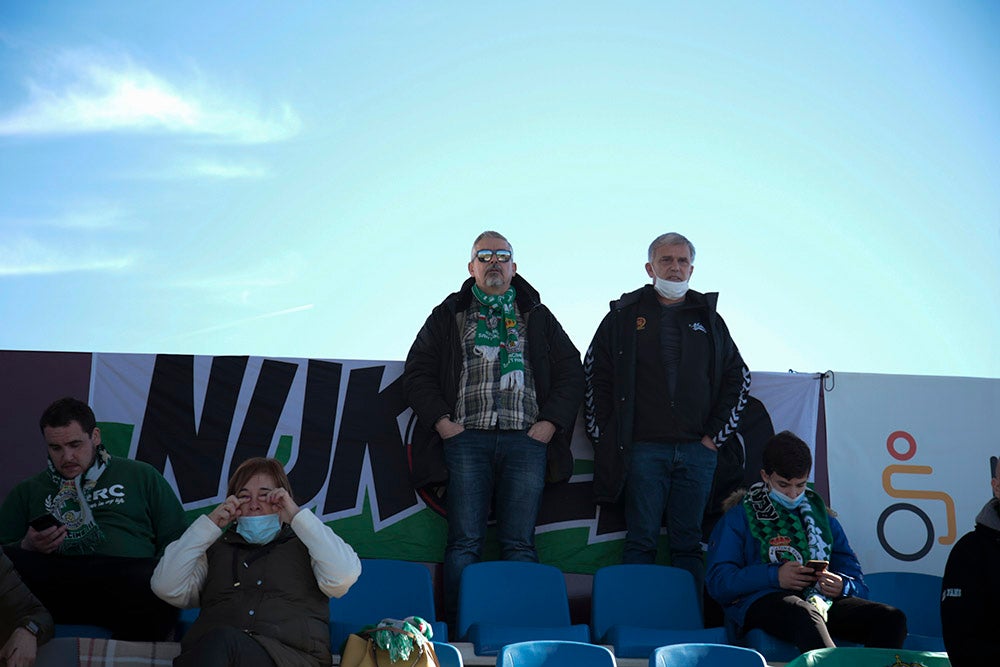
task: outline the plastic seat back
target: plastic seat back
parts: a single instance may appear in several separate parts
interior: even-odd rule
[[[694,579],[690,572],[676,567],[657,565],[624,564],[602,567],[595,573],[593,581],[591,628],[594,641],[601,642],[612,626],[629,626],[678,630],[698,630],[704,627],[695,588]]]
[[[938,637],[942,637],[942,626],[940,612],[940,603],[942,584],[942,577],[928,574],[907,572],[879,572],[865,575],[864,579],[870,590],[869,598],[895,607],[903,611],[907,618],[907,627],[910,634]]]
[[[530,562],[490,561],[469,565],[462,571],[457,618],[457,636],[464,638],[474,623],[510,626],[537,626],[548,627],[571,626],[565,579],[561,571],[553,566]]]
[[[580,642],[548,640],[540,640],[509,644],[501,648],[496,663],[497,667],[616,667],[615,657],[606,647]]]
[[[720,644],[695,643],[677,644],[657,648],[649,658],[649,667],[766,667],[767,663],[761,654],[752,649]]]
[[[331,598],[329,603],[331,651],[338,653],[348,635],[367,625],[373,625],[385,618],[401,619],[410,616],[419,616],[432,624],[435,640],[447,641],[447,625],[436,621],[435,603],[431,575],[427,567],[420,563],[387,559],[362,559],[362,573],[356,582],[342,598]]]
[[[434,641],[433,645],[441,667],[463,667],[463,661],[461,653],[457,647],[443,641]]]

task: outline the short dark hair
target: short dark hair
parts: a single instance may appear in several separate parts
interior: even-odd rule
[[[71,422],[76,421],[88,435],[92,434],[97,422],[93,411],[88,404],[73,397],[65,397],[57,400],[47,407],[39,421],[40,430],[44,433],[44,429],[48,427],[61,427],[68,426]]]
[[[240,464],[229,480],[227,490],[227,497],[235,495],[250,479],[258,474],[264,474],[272,477],[277,487],[283,488],[288,492],[289,496],[293,496],[289,480],[281,462],[273,458],[253,457]]]
[[[771,437],[765,444],[762,456],[762,464],[765,474],[769,475],[776,473],[787,479],[799,478],[808,476],[812,467],[812,456],[808,445],[800,438],[790,431],[786,430]]]

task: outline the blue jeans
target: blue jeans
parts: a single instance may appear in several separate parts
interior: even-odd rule
[[[449,474],[447,498],[448,536],[444,559],[444,583],[447,611],[452,618],[457,611],[458,594],[461,572],[467,565],[480,561],[485,541],[490,507],[493,499],[501,557],[506,560],[538,562],[534,542],[534,531],[544,485],[548,445],[528,437],[524,431],[468,430],[444,441],[444,455]]]
[[[627,531],[623,555],[623,563],[654,563],[663,515],[666,510],[671,565],[690,571],[694,577],[699,602],[704,579],[704,558],[701,547],[702,519],[711,489],[718,455],[700,442],[673,444],[649,442],[635,442],[631,449],[625,488],[625,515]]]

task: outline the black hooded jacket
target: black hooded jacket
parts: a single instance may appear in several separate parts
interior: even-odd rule
[[[419,332],[407,356],[403,377],[405,397],[417,417],[411,440],[411,478],[415,488],[444,484],[447,478],[441,438],[433,426],[443,416],[454,412],[464,359],[461,337],[462,320],[473,299],[471,289],[475,279],[468,278],[458,292],[451,294],[434,309]],[[540,301],[539,293],[516,273],[511,284],[515,288],[517,306],[526,323],[526,347],[534,378],[536,396],[539,409],[538,420],[550,421],[558,428],[548,445],[547,482],[564,481],[572,474],[573,464],[570,442],[584,392],[584,380],[580,354],[552,313]]]

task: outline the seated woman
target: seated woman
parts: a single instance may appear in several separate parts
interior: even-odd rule
[[[152,590],[162,599],[179,608],[201,607],[199,616],[182,640],[182,651],[173,665],[308,666],[331,665],[329,640],[329,597],[342,597],[361,574],[361,563],[355,551],[310,511],[301,511],[293,500],[290,485],[281,463],[275,459],[253,458],[242,463],[229,480],[226,500],[209,514],[201,516],[165,552],[151,579]]]

